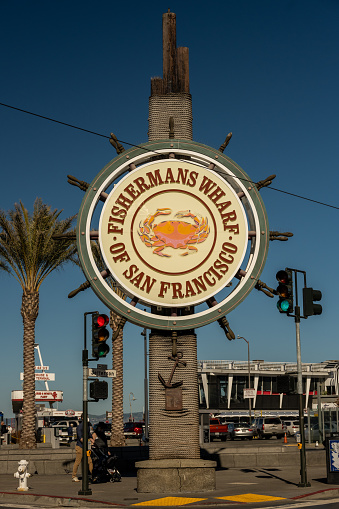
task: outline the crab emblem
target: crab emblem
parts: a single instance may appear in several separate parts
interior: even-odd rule
[[[186,217],[193,219],[194,224],[184,221],[179,221],[173,220],[163,221],[158,224],[154,224],[155,218],[160,215],[167,215],[171,213],[171,208],[158,208],[155,213],[148,216],[144,221],[139,223],[139,234],[142,241],[148,247],[154,248],[152,253],[165,257],[172,257],[163,251],[165,247],[170,247],[174,249],[181,249],[186,250],[180,255],[183,256],[199,251],[197,247],[193,245],[203,242],[207,239],[210,230],[207,219],[198,214],[194,214],[189,210],[177,212],[175,217],[180,219]]]

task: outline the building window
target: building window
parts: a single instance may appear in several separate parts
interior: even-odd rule
[[[244,376],[235,376],[233,379],[231,398],[232,402],[240,402],[244,400],[243,393],[244,387],[245,389],[248,383],[248,378]]]
[[[220,408],[227,408],[227,393],[228,381],[228,377],[218,377],[219,385],[220,406]]]
[[[227,394],[228,380],[228,376],[217,376],[209,375],[208,380],[209,404],[210,408],[221,409],[225,409],[228,407]]]
[[[258,389],[261,393],[262,394],[267,393],[272,394],[272,392],[277,392],[277,379],[276,377],[264,376],[260,376],[259,379],[258,385]]]

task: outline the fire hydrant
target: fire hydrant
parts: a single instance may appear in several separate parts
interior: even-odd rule
[[[19,491],[26,491],[29,489],[27,485],[27,481],[28,477],[32,477],[31,476],[30,472],[29,474],[27,469],[28,463],[28,461],[24,460],[20,460],[18,463],[18,471],[14,473],[14,477],[19,479],[19,487],[16,489]]]

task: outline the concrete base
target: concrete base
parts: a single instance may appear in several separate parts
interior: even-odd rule
[[[150,460],[138,462],[135,465],[137,469],[137,492],[142,493],[160,493],[183,492],[195,492],[212,491],[216,489],[215,469],[216,465],[215,461],[196,459],[164,459],[160,460]]]

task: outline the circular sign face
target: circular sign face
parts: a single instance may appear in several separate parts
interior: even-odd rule
[[[184,330],[200,327],[220,319],[238,306],[256,285],[266,260],[269,241],[269,227],[265,208],[256,185],[236,163],[216,149],[189,140],[160,140],[134,147],[118,155],[99,172],[88,187],[79,210],[76,231],[79,260],[87,280],[98,297],[108,308],[141,327],[166,330]]]
[[[100,248],[108,269],[126,292],[149,304],[168,307],[193,305],[203,302],[226,286],[237,272],[244,258],[248,244],[248,228],[244,209],[237,194],[226,181],[202,166],[173,159],[166,159],[142,165],[127,175],[113,188],[106,201],[101,214],[99,228]]]

